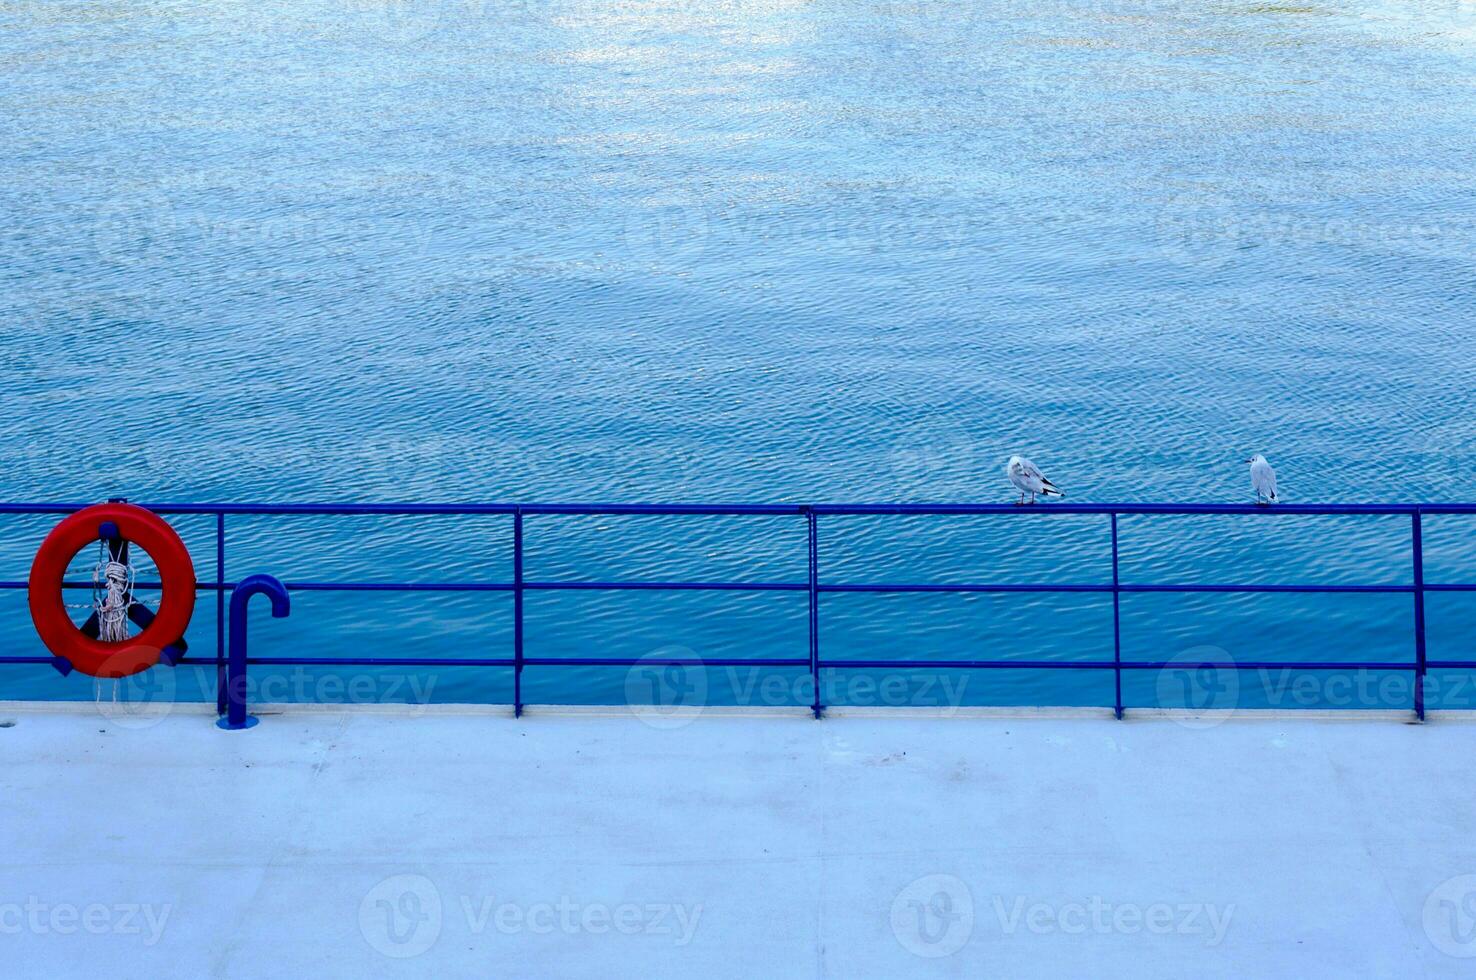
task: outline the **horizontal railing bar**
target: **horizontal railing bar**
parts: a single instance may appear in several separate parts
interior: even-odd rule
[[[322,582],[290,582],[282,584],[288,591],[359,591],[382,592],[490,592],[513,591],[515,587],[509,583],[344,583]]]
[[[288,590],[305,591],[510,591],[515,587],[510,583],[393,583],[335,582],[292,582],[283,584]],[[233,591],[238,583],[196,582],[196,591]],[[95,586],[91,581],[65,581],[61,587],[68,589],[91,589]],[[154,581],[141,581],[134,584],[135,589],[154,590],[162,588],[162,583]],[[0,582],[0,590],[28,588],[27,582],[5,582]]]
[[[251,665],[301,666],[461,666],[484,667],[512,667],[516,662],[511,658],[481,658],[475,659],[441,658],[380,657],[350,658],[248,657],[247,662]],[[215,666],[214,661],[193,661],[185,660],[183,665]]]
[[[985,668],[1046,669],[1139,669],[1192,668],[1326,670],[1415,670],[1415,664],[1394,662],[1168,661],[1131,661],[1013,660],[872,660],[844,659],[820,661],[820,669],[909,668],[969,669]],[[698,667],[753,666],[809,668],[810,660],[802,658],[524,658],[524,665],[549,666],[652,666],[685,665]],[[515,666],[513,658],[479,658],[475,659],[392,657],[343,658],[333,657],[250,657],[249,664],[288,666]],[[2,664],[51,664],[51,656],[0,656]],[[1476,660],[1429,661],[1426,667],[1445,669],[1476,669]],[[214,659],[185,659],[181,666],[215,666]]]
[[[1414,592],[1414,586],[1393,584],[1388,585],[1294,584],[1208,584],[1204,585],[1186,584],[1124,584],[1119,587],[1124,592],[1151,593],[1372,593],[1384,593],[1397,594]]]
[[[686,666],[699,667],[754,666],[808,668],[809,659],[779,658],[716,658],[712,659],[639,657],[635,658],[523,658],[524,666]],[[303,665],[380,666],[480,666],[515,667],[517,662],[514,658],[469,659],[447,658],[331,658],[249,657],[248,663],[254,665],[297,666]],[[186,661],[185,665],[214,666],[214,661]],[[39,658],[39,662],[50,663],[49,658]]]
[[[926,583],[918,584],[820,583],[816,589],[822,593],[926,593],[949,592],[972,593],[1008,593],[1027,592],[1048,593],[1113,592],[1112,584],[1012,583]]]
[[[48,503],[36,503],[22,502],[18,503],[0,502],[0,514],[65,514],[72,513],[98,502],[94,501],[86,503],[70,503],[66,502]]]
[[[615,504],[550,503],[519,505],[524,514],[567,515],[654,515],[669,516],[692,515],[767,516],[793,516],[805,513],[808,505],[796,503],[792,504],[655,504],[643,503]]]
[[[905,660],[823,659],[819,665],[821,671],[827,668],[846,669],[882,668],[887,669],[924,669],[929,668],[952,669],[1009,668],[1032,669],[1111,669],[1116,666],[1113,661],[991,660]]]
[[[1115,590],[1112,584],[1001,583],[997,584],[945,583],[927,584],[853,584],[820,584],[819,592],[844,593],[909,593],[932,592],[988,593],[1110,593]],[[1282,585],[1228,584],[1224,585],[1166,584],[1124,584],[1117,587],[1120,592],[1208,593],[1408,593],[1413,591],[1412,585]]]
[[[519,511],[527,514],[600,515],[685,515],[781,516],[807,513],[853,516],[895,514],[944,515],[993,514],[1157,514],[1161,515],[1234,514],[1359,515],[1476,514],[1476,503],[1409,503],[1279,504],[1271,506],[1224,503],[1097,503],[1065,502],[1022,507],[1012,503],[818,503],[748,504],[738,503],[688,504],[628,503],[421,503],[399,502],[373,503],[142,503],[139,505],[162,514],[291,515],[351,516],[358,515],[511,515]],[[88,507],[94,502],[0,502],[0,514],[66,514]]]
[[[512,591],[515,587],[509,583],[389,583],[335,582],[292,582],[283,584],[290,591],[402,591],[406,592],[427,591]],[[238,583],[196,582],[196,591],[233,591]],[[94,582],[77,580],[64,582],[63,589],[93,589]],[[141,581],[134,584],[135,589],[161,589],[162,583],[154,581]],[[28,588],[27,582],[0,582],[0,590]]]
[[[1411,662],[1382,662],[1340,661],[1319,662],[1297,661],[1143,661],[1134,662],[1123,661],[1121,666],[1127,668],[1160,670],[1170,667],[1187,669],[1205,667],[1246,670],[1279,669],[1306,670],[1369,670],[1416,671],[1417,665]]]
[[[1413,671],[1417,667],[1413,663],[1367,662],[1198,661],[1160,661],[1064,660],[1060,661],[1040,660],[828,660],[821,661],[820,668],[876,668],[899,669],[905,668],[974,669],[978,668],[1057,669],[1151,669],[1161,670],[1169,667],[1192,669],[1205,667],[1243,670],[1270,669],[1317,670],[1394,670]]]
[[[817,591],[833,593],[917,593],[940,592],[982,593],[1110,593],[1115,588],[1110,584],[1024,583],[917,583],[913,584],[861,583],[820,583]],[[1204,593],[1379,593],[1406,594],[1414,591],[1414,585],[1278,584],[1122,584],[1116,588],[1123,592]],[[769,582],[609,582],[553,580],[523,583],[527,590],[804,591],[809,587],[803,583]],[[513,583],[422,583],[288,582],[283,585],[290,591],[514,591]],[[1425,584],[1425,591],[1476,592],[1476,584]],[[197,582],[197,591],[231,591],[237,583]],[[64,581],[64,589],[93,589],[94,583],[84,580]],[[26,581],[0,581],[0,590],[27,589]],[[160,589],[162,583],[142,580],[134,585],[140,589]]]
[[[1416,512],[1433,513],[1476,513],[1476,504],[1279,504],[1270,506],[1250,504],[1210,503],[1067,503],[1063,502],[1030,506],[1007,504],[960,503],[952,504],[814,504],[810,507],[816,514],[849,516],[923,514],[936,515],[1007,514],[1110,514],[1127,515],[1144,514],[1167,515],[1290,514],[1320,516],[1381,514],[1386,515],[1408,515]]]
[[[714,667],[751,666],[810,668],[809,658],[670,658],[648,657],[627,658],[545,657],[538,658],[524,657],[524,665],[543,666],[673,666]]]
[[[139,503],[138,505],[160,514],[182,515],[205,514],[290,516],[295,515],[333,516],[480,515],[513,515],[520,510],[525,514],[598,515],[664,515],[794,516],[804,513],[805,504],[617,504],[547,503],[543,504],[487,503],[380,503],[346,504],[322,503],[281,504],[255,503],[163,503]],[[0,513],[20,514],[71,513],[92,505],[88,503],[0,503]]]
[[[805,591],[808,587],[804,583],[644,582],[623,582],[547,581],[524,583],[524,588],[530,590],[654,590]],[[513,583],[417,583],[287,582],[283,586],[290,591],[514,591],[516,587]],[[232,591],[237,583],[196,582],[198,591]],[[82,590],[95,588],[91,581],[76,580],[62,583],[64,588]],[[26,589],[28,585],[23,581],[0,581],[0,590]],[[135,589],[161,589],[162,583],[151,581],[135,582]]]
[[[644,582],[640,581],[620,582],[572,581],[526,581],[523,588],[529,590],[640,590],[677,591],[806,591],[808,586],[802,583],[762,582],[736,583],[714,582]]]
[[[1438,668],[1445,669],[1476,669],[1476,660],[1439,660],[1427,659],[1426,664],[1427,668],[1432,669]]]

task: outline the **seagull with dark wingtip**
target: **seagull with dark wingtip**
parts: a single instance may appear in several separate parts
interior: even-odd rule
[[[1031,461],[1018,455],[1011,455],[1006,468],[1006,475],[1010,483],[1020,491],[1020,498],[1016,505],[1025,505],[1025,493],[1030,493],[1030,504],[1035,504],[1037,494],[1044,496],[1052,494],[1064,497],[1064,493],[1054,486]]]

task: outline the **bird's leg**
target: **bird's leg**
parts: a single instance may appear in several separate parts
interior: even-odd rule
[[[1036,494],[1033,490],[1031,493],[1030,504],[1035,506],[1036,502]]]
[[[1016,503],[1016,506],[1022,506],[1024,503],[1024,491],[1022,490],[1020,494],[1019,498]]]

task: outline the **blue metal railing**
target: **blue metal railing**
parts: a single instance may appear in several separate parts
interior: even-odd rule
[[[1429,660],[1426,646],[1425,593],[1476,591],[1476,583],[1427,583],[1424,578],[1423,515],[1476,515],[1476,504],[1284,504],[1268,507],[1248,504],[1064,503],[1027,507],[1005,504],[434,504],[412,503],[346,504],[163,503],[142,505],[161,515],[214,515],[216,543],[215,580],[197,583],[199,589],[217,593],[218,710],[227,710],[226,596],[241,584],[225,580],[228,515],[286,516],[509,516],[512,521],[511,582],[286,582],[286,591],[391,592],[510,592],[513,597],[513,657],[496,658],[340,657],[242,657],[244,664],[287,666],[423,666],[500,667],[514,670],[514,715],[522,715],[522,674],[527,667],[672,665],[807,668],[815,693],[811,711],[821,717],[821,669],[977,669],[998,668],[1111,670],[1114,677],[1114,713],[1123,717],[1122,675],[1124,670],[1160,670],[1170,666],[1227,669],[1381,670],[1414,672],[1414,713],[1425,717],[1424,679],[1429,669],[1474,669],[1476,660]],[[1412,584],[1284,584],[1124,583],[1120,578],[1118,518],[1124,515],[1252,515],[1271,519],[1278,516],[1403,515],[1411,518]],[[1120,596],[1125,593],[1339,593],[1412,595],[1414,620],[1414,656],[1409,662],[1327,661],[1123,661],[1121,653]],[[898,515],[1008,515],[1022,519],[1062,515],[1097,515],[1110,517],[1112,580],[1102,583],[955,583],[871,584],[822,582],[819,573],[819,518],[826,516],[893,516]],[[1112,660],[940,659],[822,659],[819,596],[837,593],[926,593],[1111,593],[1114,643]],[[767,591],[806,592],[808,599],[808,656],[792,658],[706,658],[532,657],[526,656],[524,606],[527,592],[556,590]],[[788,516],[805,520],[808,574],[805,582],[631,581],[530,581],[525,578],[524,518],[529,515]],[[0,515],[66,515],[86,507],[86,503],[0,503]],[[0,664],[47,664],[51,657],[0,656]],[[26,589],[26,582],[0,581],[0,589]],[[67,584],[90,588],[90,581]]]

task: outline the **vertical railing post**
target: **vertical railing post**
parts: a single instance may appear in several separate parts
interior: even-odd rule
[[[1416,664],[1414,690],[1414,707],[1418,719],[1423,720],[1425,716],[1425,681],[1427,654],[1426,637],[1422,530],[1421,513],[1417,508],[1412,515],[1413,583]]]
[[[224,511],[218,511],[216,515],[216,587],[217,641],[216,659],[217,675],[217,715],[223,714],[227,711],[226,664],[226,633],[225,556],[226,517]]]
[[[1111,515],[1112,580],[1113,592],[1114,662],[1115,697],[1114,702],[1115,717],[1121,721],[1124,713],[1122,691],[1121,645],[1120,632],[1120,594],[1119,561],[1118,516],[1114,511]]]
[[[514,603],[514,706],[515,718],[520,718],[523,708],[521,681],[524,664],[524,531],[522,510],[518,508],[514,511],[513,534],[513,581]]]
[[[819,719],[823,716],[824,707],[821,702],[819,665],[818,572],[818,540],[816,516],[812,508],[806,507],[808,555],[808,595],[809,599],[808,618],[809,653],[811,678],[814,689],[814,699],[811,707],[814,718]]]

